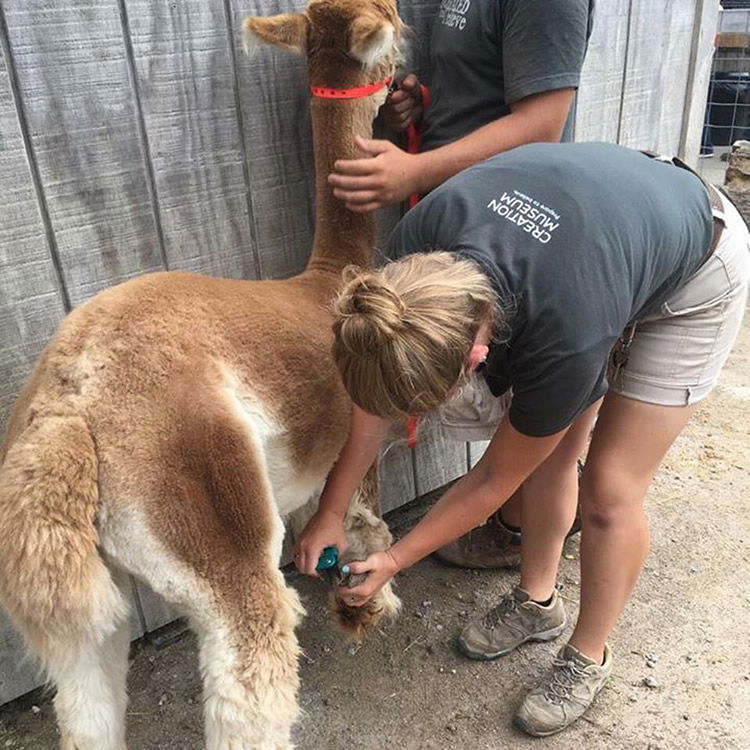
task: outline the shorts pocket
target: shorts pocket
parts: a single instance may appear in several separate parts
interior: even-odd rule
[[[684,286],[675,292],[662,306],[662,314],[666,317],[688,316],[700,313],[722,304],[731,294],[733,285],[728,275],[723,261],[718,256],[714,256],[709,259],[703,265]]]

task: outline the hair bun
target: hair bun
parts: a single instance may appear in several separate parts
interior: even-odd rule
[[[345,283],[334,305],[334,312],[337,318],[336,331],[343,345],[354,354],[364,355],[380,348],[384,342],[403,329],[406,307],[400,296],[383,278],[379,272],[361,271],[356,268],[346,271],[344,278]]]

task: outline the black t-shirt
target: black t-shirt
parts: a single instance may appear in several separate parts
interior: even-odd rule
[[[425,151],[445,145],[510,112],[509,105],[532,94],[578,86],[592,19],[594,0],[443,0],[433,24],[430,49],[433,73],[431,82],[432,102],[425,118],[422,146]],[[570,140],[570,128],[566,128],[566,140]]]
[[[696,176],[671,164],[656,161],[636,151],[611,144],[585,143],[577,144],[531,144],[506,152],[465,170],[438,187],[403,218],[389,239],[388,257],[395,258],[411,253],[440,249],[456,252],[475,261],[488,274],[509,312],[507,343],[492,345],[485,374],[495,396],[514,386],[509,420],[518,431],[531,436],[545,436],[563,429],[607,391],[606,366],[610,349],[629,322],[658,307],[696,271],[705,256],[712,237],[712,214],[705,189]]]

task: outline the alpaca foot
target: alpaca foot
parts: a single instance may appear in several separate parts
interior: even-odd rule
[[[349,639],[356,642],[361,641],[368,630],[375,626],[384,618],[395,618],[401,609],[401,600],[394,594],[392,583],[388,582],[370,601],[360,607],[352,607],[342,598],[340,592],[340,588],[351,588],[362,584],[367,578],[367,574],[349,574],[345,576],[329,576],[328,580],[335,588],[331,594],[330,607],[336,623]]]

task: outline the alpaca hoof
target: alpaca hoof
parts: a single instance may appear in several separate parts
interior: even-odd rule
[[[335,597],[335,615],[336,623],[349,640],[356,642],[363,640],[366,632],[382,618],[382,608],[373,600],[360,607],[352,607],[346,604],[339,599]]]
[[[400,610],[401,604],[400,600],[393,592],[392,585],[389,581],[370,601],[359,607],[350,606],[333,591],[331,598],[331,605],[336,623],[348,638],[353,641],[361,641],[367,632],[384,618],[394,618]],[[365,581],[367,576],[363,574],[352,574],[343,579],[339,585],[346,588],[351,588],[359,585]]]

